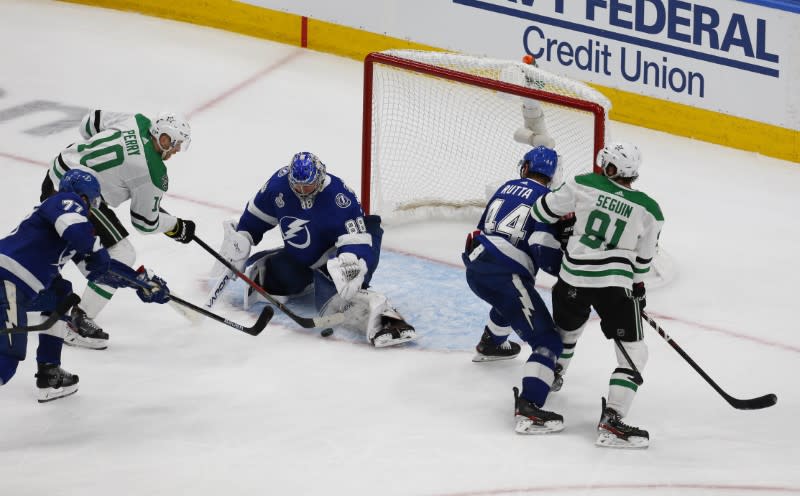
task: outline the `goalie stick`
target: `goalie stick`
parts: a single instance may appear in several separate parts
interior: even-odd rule
[[[742,410],[753,410],[766,408],[775,405],[777,401],[777,396],[771,393],[756,398],[744,399],[735,398],[726,392],[712,379],[706,373],[666,332],[657,322],[644,312],[642,312],[642,316],[650,325],[686,362],[690,364],[701,377],[734,408]]]
[[[257,284],[240,271],[226,259],[195,235],[193,240],[231,271],[237,277],[244,281],[262,296],[271,304],[279,309],[291,319],[303,328],[324,328],[336,326],[344,322],[345,318],[343,313],[337,313],[325,316],[311,317],[303,317],[295,313],[264,290],[261,286]]]
[[[80,297],[73,293],[71,293],[57,306],[56,310],[49,315],[44,321],[36,325],[24,327],[16,327],[0,329],[0,334],[9,334],[35,332],[49,329],[74,306],[80,302]]]
[[[255,323],[250,328],[240,324],[195,305],[170,293],[169,300],[196,312],[247,334],[254,336],[260,334],[274,315],[274,311],[271,307],[265,306]],[[127,282],[133,286],[147,290],[151,289],[148,285],[139,280],[130,278],[117,272],[112,272],[115,276]]]
[[[228,283],[235,277],[234,273],[226,269],[225,273],[218,277],[208,295],[204,304],[205,307],[211,309],[217,302]]]

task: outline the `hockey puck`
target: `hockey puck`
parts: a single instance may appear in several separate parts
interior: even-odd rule
[[[334,331],[333,330],[332,328],[326,328],[321,331],[321,336],[324,337],[328,337],[332,335]]]

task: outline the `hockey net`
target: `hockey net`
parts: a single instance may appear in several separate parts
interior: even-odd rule
[[[515,130],[523,126],[522,105],[525,98],[541,103],[549,135],[555,140],[561,163],[552,184],[559,184],[567,177],[593,170],[596,153],[605,143],[605,125],[610,103],[603,95],[585,84],[555,75],[529,64],[450,53],[406,50],[391,50],[369,54],[365,60],[364,81],[364,110],[362,164],[362,203],[367,212],[379,214],[389,223],[425,218],[458,218],[477,220],[488,199],[487,193],[518,174],[518,162],[532,145],[514,141]]]
[[[476,223],[491,194],[504,182],[517,176],[519,161],[532,145],[515,141],[515,133],[523,124],[522,104],[531,99],[541,104],[548,132],[561,159],[552,184],[556,186],[573,175],[599,170],[594,164],[597,152],[606,142],[607,117],[611,104],[605,96],[585,84],[550,73],[531,64],[451,53],[407,50],[390,50],[367,55],[364,67],[364,84],[361,200],[366,213],[380,214],[387,225],[429,219],[467,220]],[[662,249],[653,262],[648,287],[657,287],[667,283],[676,275],[675,264]]]

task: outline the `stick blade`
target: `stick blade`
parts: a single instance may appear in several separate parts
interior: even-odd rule
[[[274,310],[272,306],[266,305],[259,316],[259,317],[253,326],[244,329],[244,332],[253,336],[256,336],[262,332],[269,322],[274,315]]]
[[[767,408],[773,406],[777,403],[777,396],[771,393],[766,395],[755,398],[747,399],[731,399],[733,400],[728,402],[737,409],[744,410],[757,410]]]

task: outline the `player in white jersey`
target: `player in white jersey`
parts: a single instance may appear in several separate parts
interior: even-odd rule
[[[141,114],[129,114],[92,110],[82,120],[79,127],[82,140],[71,144],[54,159],[42,186],[41,201],[50,196],[62,176],[70,169],[86,170],[97,178],[102,188],[102,202],[98,208],[92,208],[91,220],[98,236],[113,258],[132,266],[136,257],[135,249],[127,238],[128,232],[110,207],[118,207],[129,200],[131,223],[136,230],[144,234],[162,233],[182,243],[191,242],[195,226],[194,222],[169,215],[160,209],[161,200],[168,188],[168,177],[165,162],[177,153],[188,149],[191,139],[191,128],[182,116],[170,113],[161,113],[154,121]],[[107,348],[108,334],[93,321],[113,296],[115,288],[90,281],[82,297],[81,308],[75,307],[64,343],[96,349]]]
[[[553,316],[565,349],[558,361],[563,376],[575,345],[593,309],[598,313],[602,331],[607,338],[615,341],[618,366],[611,375],[607,402],[603,397],[597,442],[598,446],[632,448],[648,447],[649,435],[647,431],[622,423],[621,418],[627,415],[636,393],[643,381],[641,373],[649,356],[643,338],[641,312],[645,304],[644,280],[656,251],[656,246],[664,219],[659,205],[645,193],[632,189],[632,182],[637,178],[642,159],[638,147],[624,143],[614,143],[599,151],[596,162],[605,174],[582,174],[568,180],[560,188],[539,198],[532,208],[534,218],[543,222],[553,223],[568,212],[574,212],[576,221],[564,254],[558,280],[553,289]]]

